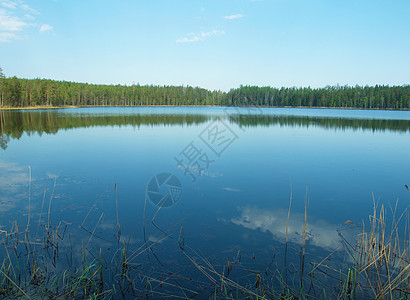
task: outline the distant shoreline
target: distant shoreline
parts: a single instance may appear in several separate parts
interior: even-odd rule
[[[227,106],[209,105],[140,105],[136,106],[122,105],[68,105],[64,106],[34,106],[18,107],[4,106],[0,106],[0,111],[21,110],[50,110],[57,109],[80,108],[86,108],[103,107],[107,108],[112,107],[227,107]],[[410,111],[410,109],[404,108],[400,109],[390,108],[369,108],[347,107],[323,107],[301,106],[257,106],[254,108],[297,108],[320,109],[332,109],[355,110],[374,110],[381,111],[379,110],[392,111]],[[255,106],[228,106],[229,107],[238,107],[242,108],[253,107]]]

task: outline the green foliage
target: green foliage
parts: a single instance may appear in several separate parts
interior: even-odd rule
[[[390,86],[378,85],[373,87],[365,86],[366,87],[357,86],[353,87],[336,85],[338,86],[329,86],[320,89],[304,88],[280,88],[249,86],[242,86],[236,89],[231,89],[226,95],[227,99],[227,103],[238,106],[246,105],[255,106],[283,106],[326,107],[352,108],[375,109],[373,108],[384,109],[410,109],[410,85],[388,87]]]
[[[5,90],[5,76],[1,67],[0,68],[0,106],[4,106],[3,101]]]
[[[24,106],[24,103],[22,103],[22,89],[21,82],[17,77],[13,77],[11,78],[2,78],[1,80],[0,89],[1,101],[1,105],[8,106]]]
[[[0,68],[0,106],[14,106],[18,107],[33,106],[65,106],[69,105],[112,106],[179,105],[208,105],[231,106],[288,106],[358,108],[371,109],[410,109],[410,85],[392,86],[377,85],[373,87],[329,86],[320,89],[304,88],[280,88],[249,86],[241,86],[226,93],[221,91],[212,91],[198,87],[178,86],[130,85],[99,85],[42,79],[30,79],[6,78]]]

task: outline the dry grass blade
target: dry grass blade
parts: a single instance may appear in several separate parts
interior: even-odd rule
[[[89,239],[87,243],[85,248],[88,249],[88,246],[95,233],[96,230],[101,220],[104,216],[104,213],[101,213],[100,217],[95,226]]]
[[[300,283],[301,287],[303,286],[303,282],[304,268],[305,261],[306,241],[306,237],[307,217],[307,212],[309,203],[308,194],[308,190],[306,186],[305,204],[304,219],[303,225],[302,236],[300,252],[301,257],[300,266]]]
[[[288,270],[287,269],[287,258],[288,240],[288,232],[290,215],[293,195],[292,190],[292,185],[290,181],[290,197],[288,213],[287,218],[285,234],[285,249],[284,258],[285,276],[285,281],[287,281]]]
[[[26,231],[26,236],[27,234],[29,229],[31,213],[31,167],[29,166],[29,186],[28,203],[28,217]]]
[[[39,218],[37,229],[36,233],[35,240],[37,240],[39,230],[41,222],[41,221],[44,205],[47,190],[48,182],[48,177],[46,180],[46,185],[44,191],[42,202]]]
[[[184,288],[178,285],[173,284],[166,281],[170,278],[159,280],[155,278],[148,276],[144,274],[138,273],[140,276],[148,279],[153,282],[157,282],[160,285],[166,285],[172,287],[173,287],[184,290],[185,291],[192,293],[196,295],[198,295],[198,292],[195,291],[188,288]]]
[[[51,209],[51,205],[55,190],[57,177],[55,177],[52,193],[50,197],[48,212],[47,231],[48,229],[49,231],[50,225],[50,219]]]
[[[119,220],[118,202],[118,195],[117,184],[115,184],[115,190],[116,206],[116,212],[117,228],[117,235],[118,247],[119,249],[119,244],[121,236],[121,232]]]
[[[109,191],[107,190],[105,190],[96,200],[93,205],[88,212],[83,221],[81,225],[81,227],[84,227],[84,225],[92,210],[97,206],[97,202]]]
[[[16,287],[27,299],[31,299],[28,294],[21,289],[9,276],[0,269],[0,271],[3,275],[4,276],[15,286],[16,286]]]

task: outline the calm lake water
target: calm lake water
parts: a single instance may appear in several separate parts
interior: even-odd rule
[[[15,220],[25,229],[30,208],[30,230],[33,234],[45,224],[67,224],[73,248],[78,250],[74,260],[79,259],[84,242],[92,252],[102,248],[105,253],[114,253],[117,246],[118,223],[120,227],[120,239],[129,242],[131,252],[145,245],[155,245],[134,259],[140,270],[148,270],[155,276],[172,273],[205,280],[182,250],[189,252],[194,261],[205,258],[216,268],[222,269],[227,261],[242,261],[248,271],[233,274],[239,281],[254,280],[248,270],[267,271],[275,258],[282,265],[289,201],[293,195],[288,234],[291,255],[289,261],[297,262],[304,220],[305,202],[308,202],[306,250],[310,259],[318,261],[342,245],[338,230],[368,222],[374,203],[394,208],[398,198],[397,211],[402,212],[410,205],[410,192],[404,187],[410,183],[410,112],[394,111],[263,108],[226,108],[146,107],[142,108],[92,108],[1,112],[2,130],[0,157],[0,230],[11,230]]]

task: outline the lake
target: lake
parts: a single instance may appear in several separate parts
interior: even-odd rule
[[[84,254],[91,260],[102,256],[108,266],[122,245],[127,245],[134,274],[143,291],[149,277],[153,294],[159,297],[165,292],[189,298],[193,292],[211,294],[215,288],[208,275],[224,274],[243,285],[254,285],[261,273],[266,279],[286,264],[290,276],[297,282],[300,271],[301,240],[305,241],[306,262],[319,262],[333,252],[334,265],[343,260],[347,241],[354,241],[355,236],[369,220],[375,205],[386,208],[386,219],[391,221],[394,210],[399,215],[410,205],[410,192],[404,185],[410,185],[410,112],[290,108],[156,107],[123,108],[113,107],[22,111],[1,111],[2,131],[0,155],[0,230],[14,233],[18,223],[20,236],[27,228],[31,241],[43,241],[39,232],[56,228],[64,259],[60,266],[56,264],[54,272],[63,265],[73,268],[82,261]],[[1,241],[6,245],[6,236],[3,232]],[[307,214],[305,231],[305,209]]]

